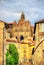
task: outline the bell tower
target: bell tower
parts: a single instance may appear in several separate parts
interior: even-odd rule
[[[23,11],[21,15],[21,21],[22,19],[25,20],[25,16]]]

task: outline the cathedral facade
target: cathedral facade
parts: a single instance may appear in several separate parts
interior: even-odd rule
[[[26,21],[25,18],[25,16],[23,12],[22,12],[20,20],[19,19],[18,23],[14,21],[13,23],[9,23],[6,25],[7,31],[8,34],[10,34],[11,39],[13,37],[14,37],[18,40],[20,40],[20,41],[24,39],[25,38],[33,36],[33,28],[35,27],[32,27],[30,21]],[[7,35],[7,36],[8,36],[8,35]]]

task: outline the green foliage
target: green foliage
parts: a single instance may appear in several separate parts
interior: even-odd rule
[[[17,49],[15,45],[13,44],[9,44],[9,50],[7,50],[6,57],[6,65],[17,65],[18,63],[19,57]]]

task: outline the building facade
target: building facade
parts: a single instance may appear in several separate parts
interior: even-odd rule
[[[5,36],[4,32],[5,34],[5,22],[4,22],[0,20],[0,65],[3,65],[4,63],[4,51],[5,39],[4,34]]]
[[[39,20],[41,21],[35,23],[34,36],[35,45],[34,56],[33,54],[34,58],[33,56],[34,60],[34,65],[44,65],[44,18],[43,20]]]
[[[34,26],[31,26],[31,25],[30,21],[26,21],[25,18],[25,16],[23,12],[22,12],[20,20],[19,19],[18,23],[14,21],[13,23],[8,23],[6,26],[8,34],[9,32],[10,34],[11,39],[13,37],[14,39],[14,37],[19,40],[21,41],[21,40],[25,38],[33,36],[31,37],[33,37]]]
[[[9,45],[9,43],[15,44],[18,50],[18,53],[19,53],[19,62],[22,62],[22,61],[30,61],[32,59],[32,50],[34,46],[33,44],[35,43],[33,42],[32,38],[33,39],[33,31],[34,31],[34,26],[31,26],[30,21],[27,21],[25,20],[25,16],[24,13],[22,12],[20,20],[18,21],[18,23],[14,21],[13,23],[5,23],[6,22],[0,21],[0,51],[1,53],[0,53],[0,65],[2,65],[2,64],[6,65],[6,55],[5,55],[7,50],[6,48],[7,45]],[[27,38],[28,40],[26,41],[25,39]],[[17,43],[15,42],[16,39]],[[9,40],[8,42],[7,40]],[[23,40],[25,40],[25,42]],[[30,41],[28,42],[28,41]],[[21,50],[23,50],[21,51]],[[28,38],[29,38],[29,39]],[[12,40],[13,40],[13,41]],[[31,44],[31,45],[30,45]]]
[[[19,58],[19,65],[21,62],[21,64],[25,62],[29,62],[32,61],[32,50],[34,47],[34,41],[31,39],[27,39],[22,41],[23,42],[18,42],[17,40],[13,39],[6,39],[6,47],[5,45],[6,52],[8,48],[9,50],[8,46],[9,48],[9,44],[14,44],[18,50]],[[28,42],[25,41],[27,40]]]

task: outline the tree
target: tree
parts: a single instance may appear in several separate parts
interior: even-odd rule
[[[6,65],[17,65],[18,64],[19,56],[18,51],[15,45],[13,44],[9,44],[9,50],[7,50],[6,57]]]

